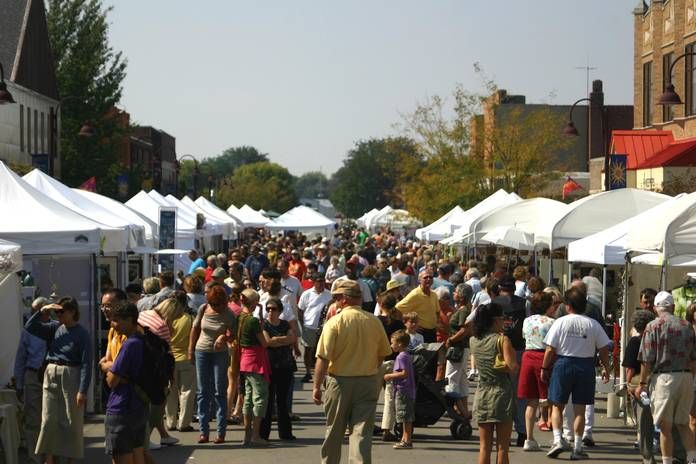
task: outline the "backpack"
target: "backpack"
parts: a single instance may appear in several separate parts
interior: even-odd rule
[[[175,361],[167,342],[152,332],[146,327],[144,330],[144,334],[140,336],[144,344],[142,375],[136,382],[136,391],[141,400],[148,404],[160,405],[165,403],[167,393],[167,389],[174,374]]]

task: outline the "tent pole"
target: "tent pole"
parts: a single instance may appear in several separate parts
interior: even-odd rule
[[[606,318],[606,293],[607,289],[606,285],[607,273],[607,265],[604,265],[603,268],[602,287],[603,285],[602,302],[602,314],[603,318]]]
[[[568,273],[566,286],[566,290],[569,289],[572,281],[572,262],[569,261],[568,264]]]
[[[552,286],[553,274],[553,263],[552,250],[549,249],[549,274],[548,285],[551,286]]]
[[[128,285],[129,281],[128,282],[129,272],[128,270],[129,266],[129,256],[127,250],[124,254],[123,267],[124,265],[123,274],[123,284],[122,288],[124,288]]]
[[[619,352],[621,365],[623,364],[625,347],[627,342],[629,327],[628,301],[629,283],[630,261],[630,252],[625,254],[625,259],[623,281],[623,287],[622,306],[621,317],[618,321],[620,325],[620,348]],[[623,385],[625,382],[625,368],[620,368],[620,374],[619,385]]]
[[[667,262],[666,257],[663,261],[661,268],[660,281],[660,290],[665,290],[666,286],[666,280]]]

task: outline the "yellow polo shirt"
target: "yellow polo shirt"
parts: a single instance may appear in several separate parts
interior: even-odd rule
[[[107,338],[107,350],[110,357],[111,361],[115,361],[118,354],[123,344],[127,338],[127,336],[117,333],[112,326],[109,330]]]
[[[340,312],[325,323],[317,347],[316,355],[329,361],[328,370],[329,374],[337,376],[366,376],[375,375],[384,358],[392,353],[391,347],[381,322],[378,318],[356,306],[344,307]]]
[[[439,311],[439,305],[437,295],[432,290],[427,296],[419,285],[406,295],[401,301],[397,303],[396,308],[403,314],[410,312],[414,312],[418,314],[420,327],[426,329],[435,329],[437,324],[437,318]]]

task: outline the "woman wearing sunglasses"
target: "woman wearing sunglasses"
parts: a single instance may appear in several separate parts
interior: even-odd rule
[[[271,428],[273,404],[277,417],[279,439],[284,440],[294,440],[289,412],[288,393],[292,383],[293,372],[297,370],[293,354],[293,346],[297,338],[295,333],[288,322],[279,318],[283,310],[283,303],[279,298],[271,297],[266,302],[267,319],[263,327],[268,343],[268,355],[271,367],[271,372],[268,396],[268,403],[265,416],[261,424],[260,436],[265,440],[269,439]]]
[[[47,364],[43,380],[43,402],[41,427],[36,448],[36,454],[45,454],[47,464],[53,464],[58,456],[69,462],[83,458],[84,450],[83,436],[84,408],[86,404],[87,392],[91,380],[92,354],[89,332],[79,324],[79,309],[77,301],[71,297],[64,297],[56,304],[50,304],[43,307],[28,320],[25,327],[29,333],[44,339],[48,345],[46,360]],[[41,315],[54,312],[57,320],[42,321]]]

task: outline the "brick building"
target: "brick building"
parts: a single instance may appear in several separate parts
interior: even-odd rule
[[[611,130],[631,129],[633,119],[633,107],[629,105],[604,105],[604,97],[602,81],[596,79],[592,84],[592,91],[588,97],[591,101],[590,104],[578,104],[573,111],[573,121],[579,135],[569,148],[549,154],[548,169],[561,172],[588,172],[593,170],[602,169],[604,156],[609,150]],[[552,117],[558,119],[559,125],[558,130],[560,134],[568,120],[572,105],[531,104],[526,102],[526,97],[522,95],[512,95],[501,89],[492,95],[484,102],[482,114],[473,117],[470,123],[471,141],[470,149],[473,156],[486,156],[485,141],[485,133],[493,127],[504,125],[507,117],[524,118],[526,114],[530,116],[535,112],[549,112]],[[598,179],[589,185],[590,190],[601,190],[601,184]]]
[[[138,162],[144,169],[144,178],[151,178],[151,187],[164,195],[171,194],[176,195],[177,185],[177,172],[176,141],[174,137],[163,131],[150,126],[136,126],[133,130],[131,140],[131,163]]]

